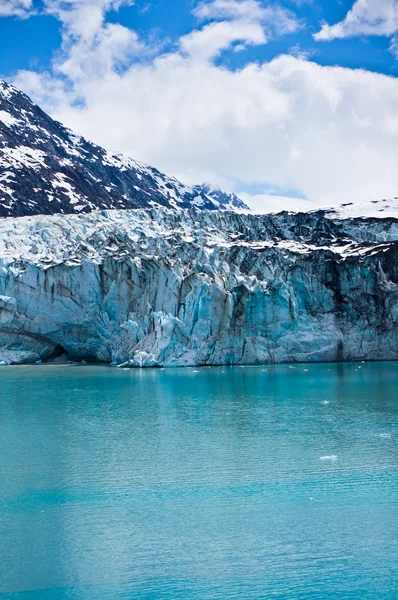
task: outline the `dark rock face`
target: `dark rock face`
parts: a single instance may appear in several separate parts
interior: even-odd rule
[[[75,134],[58,122],[54,121],[25,95],[14,87],[0,80],[0,217],[64,213],[85,213],[100,209],[119,209],[152,207],[218,209],[247,209],[246,205],[234,195],[207,186],[187,187],[175,178],[164,175],[156,169],[122,156],[113,154]]]

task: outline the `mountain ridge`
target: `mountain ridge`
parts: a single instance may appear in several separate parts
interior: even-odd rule
[[[192,187],[185,185],[174,177],[163,174],[159,170],[119,154],[114,154],[76,134],[48,115],[26,95],[15,87],[0,79],[0,217],[12,217],[45,214],[67,214],[86,213],[95,210],[162,207],[175,209],[192,208],[215,210],[248,210],[247,206],[235,195],[205,184]]]

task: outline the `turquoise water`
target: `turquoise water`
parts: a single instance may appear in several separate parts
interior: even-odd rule
[[[0,374],[0,596],[11,600],[140,599],[150,600],[265,599],[397,600],[398,596],[398,363],[282,366],[263,368],[222,368],[126,371],[99,366],[70,366],[1,367]]]

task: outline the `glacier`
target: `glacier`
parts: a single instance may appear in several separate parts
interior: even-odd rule
[[[262,215],[190,209],[150,209],[96,211],[88,214],[19,217],[0,219],[0,364],[44,362],[64,358],[75,361],[98,361],[126,367],[156,367],[259,364],[287,362],[385,360],[398,359],[398,219],[336,219],[322,212],[297,214],[285,212],[275,215]]]

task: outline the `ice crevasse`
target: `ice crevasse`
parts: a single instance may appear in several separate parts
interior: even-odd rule
[[[29,363],[51,360],[63,355],[72,360],[89,360],[134,367],[227,365],[348,360],[385,360],[398,358],[398,219],[337,219],[320,212],[301,214],[260,215],[194,210],[143,209],[103,211],[82,215],[26,217],[0,220],[0,360],[2,364]]]

